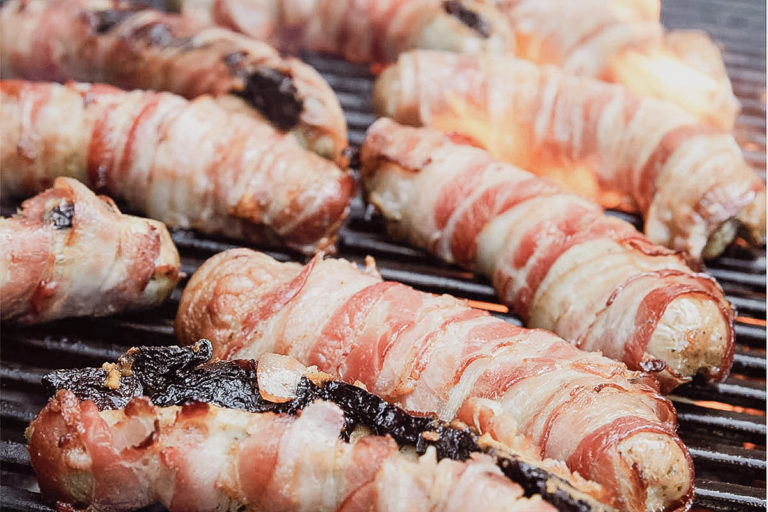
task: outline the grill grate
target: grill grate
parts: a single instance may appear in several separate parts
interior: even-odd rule
[[[739,314],[736,325],[736,353],[732,375],[726,382],[714,386],[699,381],[679,388],[671,398],[678,409],[681,435],[690,449],[697,473],[695,507],[716,511],[765,511],[766,437],[766,327],[766,251],[735,246],[709,265],[708,271],[719,280]],[[147,312],[127,314],[105,319],[67,320],[28,329],[2,325],[2,345],[0,421],[0,498],[3,510],[52,511],[39,494],[24,443],[23,430],[45,403],[39,378],[53,368],[95,365],[114,358],[135,344],[173,345],[173,320],[182,290],[176,289],[165,306]],[[724,45],[726,65],[743,107],[735,133],[751,165],[765,173],[765,3],[760,1],[680,0],[664,2],[663,19],[669,28],[702,28]],[[340,234],[339,255],[361,263],[368,253],[375,256],[384,279],[400,281],[429,292],[448,293],[478,301],[495,315],[517,324],[521,322],[498,303],[489,284],[465,271],[440,262],[418,250],[394,242],[387,237],[380,219],[367,217],[362,201],[358,197],[353,204],[351,218]],[[373,117],[370,106],[372,80],[367,68],[324,56],[308,55],[303,57],[323,74],[337,93],[346,114],[352,144],[359,145]],[[211,238],[184,231],[175,231],[172,235],[182,255],[182,270],[189,275],[212,254],[237,246],[229,241]],[[279,260],[300,260],[298,255],[280,250],[265,251]],[[12,206],[7,204],[2,213],[8,214]],[[636,223],[639,219],[618,214]]]

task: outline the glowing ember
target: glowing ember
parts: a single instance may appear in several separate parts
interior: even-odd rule
[[[467,300],[468,304],[473,308],[502,313],[508,313],[509,309],[504,305],[473,300]]]

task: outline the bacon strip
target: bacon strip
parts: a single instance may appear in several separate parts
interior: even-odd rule
[[[286,51],[295,52],[300,49],[341,54],[347,60],[357,62],[391,62],[403,51],[418,48],[474,53],[489,51],[500,53],[511,48],[514,38],[503,15],[493,5],[476,1],[409,0],[270,0],[255,2],[244,0],[180,0],[182,12],[203,22],[213,23],[270,43]]]
[[[103,82],[129,89],[149,89],[172,92],[190,99],[206,94],[219,98],[233,110],[253,113],[266,118],[281,130],[291,130],[306,147],[340,164],[345,160],[341,152],[347,147],[346,123],[338,101],[331,88],[315,70],[295,59],[283,59],[271,46],[221,28],[204,28],[190,19],[149,9],[139,9],[119,0],[12,0],[5,3],[0,13],[2,77],[36,80]]]
[[[605,207],[619,207],[640,212],[645,218],[645,233],[652,242],[688,252],[693,258],[717,256],[733,238],[740,225],[755,245],[765,241],[765,184],[745,162],[733,137],[700,124],[693,116],[662,100],[637,97],[623,87],[563,74],[553,67],[542,67],[509,58],[488,56],[480,58],[447,53],[415,51],[402,54],[396,64],[384,72],[374,88],[374,108],[377,113],[407,124],[432,126],[443,131],[460,131],[478,141],[495,156],[540,175],[546,175],[583,194],[597,198]]]
[[[165,226],[160,222],[122,214],[109,197],[97,196],[77,181],[69,178],[57,178],[54,187],[23,203],[21,211],[13,217],[0,219],[0,315],[3,320],[29,324],[76,316],[103,316],[125,310],[153,306],[163,302],[179,280],[179,255]]]
[[[697,31],[667,31],[660,23],[660,1],[588,0],[573,2],[566,0],[501,0],[496,3],[510,23],[516,37],[516,56],[540,64],[554,64],[568,72],[621,84],[638,94],[672,101],[709,124],[727,131],[732,130],[739,108],[724,65],[721,52],[705,33]]]
[[[627,222],[605,215],[600,207],[546,180],[494,159],[482,149],[453,143],[450,138],[430,129],[405,127],[385,118],[371,125],[362,148],[363,178],[370,202],[376,205],[388,220],[390,232],[442,258],[481,273],[489,277],[503,302],[513,308],[529,326],[550,329],[583,349],[602,352],[606,356],[623,361],[633,370],[654,370],[667,391],[701,373],[716,382],[727,377],[733,357],[733,312],[718,284],[709,276],[692,272],[680,255],[651,243]]]
[[[503,441],[522,433],[534,440],[543,456],[578,463],[584,477],[623,482],[608,488],[615,506],[628,510],[682,510],[691,500],[693,470],[688,453],[675,433],[675,413],[670,403],[658,394],[648,378],[598,354],[582,352],[547,331],[523,329],[467,307],[466,303],[449,296],[434,296],[394,283],[386,287],[372,267],[362,273],[345,260],[316,260],[306,269],[295,263],[282,264],[263,254],[238,248],[213,256],[193,275],[181,299],[175,328],[182,344],[191,344],[203,337],[214,342],[214,357],[251,358],[270,351],[291,355],[304,364],[313,364],[347,382],[361,381],[372,392],[415,413],[433,413],[445,420],[459,419]],[[644,427],[605,432],[599,429],[623,417],[641,418]],[[289,300],[281,296],[279,309],[263,299],[278,289],[292,289]],[[589,449],[583,442],[602,446],[591,450],[597,456],[586,465],[576,453]],[[302,283],[294,290],[291,282]]]
[[[281,244],[306,252],[333,246],[338,228],[348,212],[348,204],[354,187],[352,177],[329,162],[301,148],[291,136],[283,135],[267,124],[249,116],[228,112],[206,95],[190,102],[172,94],[137,91],[126,92],[104,85],[34,83],[19,81],[4,81],[0,83],[3,137],[1,165],[4,194],[29,194],[48,187],[55,176],[67,174],[125,201],[133,208],[174,227],[191,228],[206,233],[253,241]]]
[[[128,511],[159,502],[173,511],[201,511],[242,507],[237,510],[374,510],[378,511],[415,510],[459,511],[481,506],[484,510],[555,511],[539,497],[523,498],[521,487],[507,479],[487,456],[480,455],[465,463],[444,459],[437,463],[433,449],[415,459],[399,454],[397,445],[390,437],[358,436],[348,443],[338,438],[344,424],[343,412],[331,402],[314,402],[297,417],[270,413],[251,413],[199,403],[162,408],[154,407],[145,397],[134,398],[124,409],[99,411],[92,401],[79,401],[71,392],[59,391],[27,429],[31,461],[43,492],[66,502],[96,510]]]

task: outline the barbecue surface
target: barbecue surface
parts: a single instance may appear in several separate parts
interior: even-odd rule
[[[672,397],[679,414],[680,435],[690,448],[696,467],[696,507],[707,510],[750,511],[765,510],[766,438],[766,252],[734,246],[718,259],[708,263],[708,271],[719,280],[738,313],[736,325],[736,354],[731,378],[716,386],[695,382],[677,389]],[[116,358],[132,345],[174,345],[173,322],[183,282],[164,306],[150,311],[99,319],[67,320],[29,329],[1,325],[2,345],[0,419],[1,509],[32,511],[53,509],[39,494],[22,435],[28,422],[35,417],[46,401],[39,379],[51,369],[91,366]],[[726,64],[742,108],[735,133],[749,163],[766,176],[765,1],[759,0],[670,0],[663,3],[662,20],[668,28],[696,28],[705,30],[724,47]],[[374,256],[385,279],[401,281],[422,290],[465,297],[511,322],[520,322],[498,303],[489,284],[467,272],[448,265],[387,238],[380,218],[367,216],[362,202],[356,198],[348,224],[341,232],[338,256],[360,262],[369,254]],[[368,125],[374,120],[370,104],[372,79],[366,66],[354,65],[327,56],[305,55],[305,60],[319,70],[335,90],[346,113],[351,144],[359,146]],[[190,275],[203,261],[217,252],[240,245],[178,230],[172,234],[182,256],[182,270]],[[298,254],[254,246],[281,260],[303,260]],[[16,205],[4,204],[1,212],[8,216]],[[625,216],[637,224],[638,218]]]

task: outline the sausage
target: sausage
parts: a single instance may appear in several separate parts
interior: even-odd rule
[[[622,361],[633,370],[652,371],[668,391],[701,373],[714,382],[726,379],[733,359],[733,312],[719,285],[711,277],[690,270],[680,254],[652,244],[628,222],[605,215],[599,206],[551,182],[499,161],[481,149],[452,142],[450,138],[432,129],[407,127],[382,118],[369,128],[362,150],[363,176],[368,199],[385,215],[391,233],[450,262],[456,263],[489,277],[502,301],[520,315],[527,326],[551,330],[585,350],[600,351],[606,356]]]
[[[394,61],[401,52],[417,48],[474,53],[487,51],[501,53],[512,49],[514,38],[501,12],[485,2],[448,0],[264,0],[255,2],[246,0],[179,0],[182,12],[199,20],[235,30],[293,53],[301,49],[339,54],[349,61],[381,63]]]
[[[5,195],[27,195],[48,187],[55,176],[66,175],[87,183],[93,188],[125,201],[131,208],[173,226],[254,242],[284,245],[303,252],[332,248],[338,229],[347,214],[354,185],[352,177],[328,161],[302,148],[292,136],[280,133],[270,125],[250,116],[229,112],[206,95],[190,101],[172,94],[140,91],[125,92],[110,86],[71,83],[66,85],[5,80],[0,82],[3,140],[0,168]]]
[[[342,153],[347,145],[346,123],[337,98],[323,78],[311,67],[295,59],[284,59],[269,45],[221,28],[205,28],[187,18],[150,9],[137,8],[119,0],[13,0],[5,3],[0,11],[0,56],[2,77],[34,80],[103,82],[127,89],[148,89],[171,92],[192,99],[205,94],[218,98],[222,104],[235,111],[252,113],[268,120],[279,130],[292,131],[305,147],[342,165],[345,159]]]
[[[24,202],[19,213],[11,217],[0,219],[0,313],[2,320],[30,324],[77,316],[104,316],[126,310],[154,306],[163,302],[179,280],[179,255],[165,226],[160,222],[122,214],[110,198],[96,195],[74,179],[57,177],[52,188]]]
[[[472,137],[496,157],[530,171],[553,178],[576,191],[599,200],[605,206],[637,211],[644,217],[646,236],[656,244],[687,251],[692,258],[713,257],[722,252],[740,228],[756,246],[765,241],[765,182],[747,165],[733,136],[699,123],[696,118],[665,101],[639,97],[622,87],[586,78],[566,75],[555,68],[502,57],[486,56],[480,58],[439,52],[415,51],[402,54],[397,63],[381,74],[374,88],[374,109],[377,114],[407,124],[460,132]]]
[[[264,254],[245,249],[233,249],[212,257],[195,272],[182,295],[175,327],[181,343],[187,345],[205,337],[214,344],[214,356],[222,359],[253,358],[268,352],[284,353],[347,382],[361,381],[370,391],[412,413],[433,414],[446,421],[457,419],[511,445],[519,434],[527,435],[543,456],[565,462],[571,470],[602,485],[610,494],[610,504],[624,510],[683,510],[692,500],[693,468],[687,450],[675,433],[676,416],[670,402],[658,394],[652,379],[598,354],[583,352],[548,331],[523,329],[474,309],[456,298],[419,292],[401,284],[382,281],[372,265],[364,272],[344,260],[314,258],[307,266],[278,262]]]
[[[614,0],[583,0],[579,2],[564,0],[498,0],[498,7],[506,16],[516,37],[516,56],[540,64],[553,64],[567,72],[620,84],[638,94],[670,101],[699,118],[703,122],[728,132],[732,130],[740,105],[733,93],[720,50],[704,32],[688,30],[667,31],[660,23],[660,0],[626,2]]]

